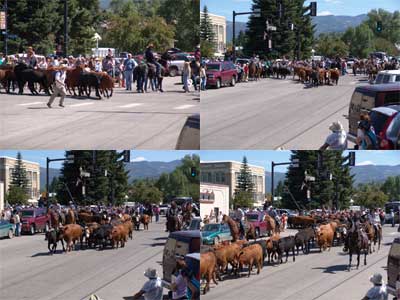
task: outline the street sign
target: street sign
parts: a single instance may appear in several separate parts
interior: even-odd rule
[[[0,30],[6,30],[7,26],[6,19],[6,12],[4,11],[0,11]]]
[[[73,164],[74,162],[74,155],[68,155],[67,158],[67,163],[69,164]]]

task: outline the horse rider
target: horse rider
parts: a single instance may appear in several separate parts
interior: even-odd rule
[[[198,62],[200,62],[201,58],[201,56],[200,45],[197,45],[194,53],[195,60]]]
[[[157,61],[153,51],[154,46],[153,43],[149,43],[148,47],[146,48],[145,55],[146,61],[151,64],[154,64],[156,67],[156,76],[159,77],[160,77],[161,69],[161,64]]]
[[[26,64],[27,64],[29,68],[35,69],[37,65],[37,59],[34,52],[32,47],[28,47],[27,51]]]
[[[274,206],[269,206],[268,211],[268,215],[274,219],[276,224],[276,226],[280,226],[280,219],[276,211],[273,207]]]
[[[239,207],[238,206],[234,212],[234,216],[233,217],[235,221],[239,222],[240,230],[241,233],[243,233],[245,232],[244,227],[244,222],[243,224],[245,213],[244,215],[244,211]]]
[[[179,207],[176,203],[177,202],[173,201],[171,202],[171,206],[167,211],[166,216],[167,220],[166,225],[166,231],[168,231],[168,227],[169,219],[172,217],[178,217],[180,215],[181,211]]]
[[[371,210],[369,217],[370,223],[373,224],[375,230],[378,231],[381,223],[378,209],[376,208],[375,210]]]

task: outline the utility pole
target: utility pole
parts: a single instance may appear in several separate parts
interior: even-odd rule
[[[65,59],[67,57],[68,49],[68,4],[67,0],[64,0],[64,55]]]
[[[8,54],[8,25],[7,21],[8,7],[8,0],[5,0],[5,2],[1,11],[0,12],[1,16],[0,14],[1,25],[0,23],[1,28],[0,29],[5,31],[2,33],[4,34],[4,38],[5,54],[6,58]]]

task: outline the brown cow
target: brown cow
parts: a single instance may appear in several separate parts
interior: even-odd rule
[[[303,84],[306,80],[306,72],[304,68],[301,68],[299,71],[299,79]]]
[[[116,247],[118,249],[120,243],[122,248],[123,247],[124,247],[127,240],[127,237],[129,233],[127,228],[123,225],[118,225],[114,227],[110,235],[110,237],[112,248]]]
[[[232,272],[236,267],[236,258],[242,248],[244,243],[242,241],[238,241],[228,245],[221,245],[214,247],[215,254],[217,259],[217,263],[219,270],[218,274],[227,273],[228,271],[228,264],[232,264]]]
[[[93,234],[99,227],[100,229],[100,224],[94,222],[92,223],[86,223],[86,225],[84,229],[84,237],[87,244],[90,248],[95,244],[95,240]]]
[[[204,287],[203,294],[207,294],[205,293],[210,290],[210,285],[211,279],[217,286],[218,284],[216,280],[217,260],[216,256],[213,252],[209,251],[211,252],[201,253],[200,256],[200,274],[201,278],[205,277],[206,282],[206,286]]]
[[[110,98],[111,97],[113,93],[114,83],[112,77],[107,74],[108,73],[103,72],[102,74],[101,72],[100,88],[99,88],[101,93],[108,98]],[[96,73],[94,74],[98,74],[100,73]]]
[[[298,227],[302,228],[310,226],[315,224],[316,222],[314,218],[309,216],[290,216],[288,219],[288,225],[294,228],[298,228]]]
[[[133,237],[133,224],[131,220],[129,220],[125,221],[122,225],[126,228],[127,231],[128,229],[128,235],[131,240]]]
[[[65,217],[65,221],[66,225],[69,224],[74,224],[76,223],[75,216],[75,212],[71,209],[69,209],[66,214]]]
[[[244,265],[248,265],[248,277],[250,276],[252,269],[253,265],[257,265],[257,274],[259,274],[263,265],[263,253],[261,245],[257,244],[254,244],[247,247],[243,248],[237,256],[238,266],[241,271]]]
[[[150,221],[150,216],[146,214],[142,215],[140,218],[140,222],[143,223],[144,227],[144,230],[148,230],[148,225]]]
[[[266,244],[268,257],[268,263],[269,263],[274,260],[274,256],[276,257],[277,254],[274,248],[273,244],[274,240],[275,242],[279,241],[280,237],[280,234],[278,233],[274,233],[270,238],[266,240]]]
[[[336,83],[337,86],[338,84],[338,82],[340,74],[339,70],[336,68],[334,69],[332,69],[328,72],[330,72],[330,77],[332,81]]]
[[[83,232],[82,228],[80,225],[74,224],[68,224],[62,228],[62,232],[64,240],[67,244],[66,251],[67,252],[71,251],[77,240],[79,240],[82,246]]]
[[[319,229],[318,227],[316,236],[317,242],[320,248],[320,251],[324,250],[324,252],[327,248],[331,249],[333,242],[334,235],[335,231],[333,230],[334,226],[331,224],[325,224],[327,225],[320,225]]]

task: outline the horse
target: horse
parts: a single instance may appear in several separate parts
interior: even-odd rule
[[[200,77],[200,63],[197,61],[193,60],[190,62],[191,72],[191,78],[195,89],[197,92],[197,82]]]
[[[48,214],[49,219],[50,221],[50,225],[49,223],[50,228],[58,229],[62,223],[61,221],[61,217],[60,217],[59,213],[56,212],[51,209],[49,209],[47,214]]]
[[[49,85],[46,74],[39,70],[35,70],[31,68],[25,63],[18,63],[14,68],[15,77],[18,84],[19,90],[19,94],[22,95],[25,84],[28,82],[28,86],[30,91],[32,95],[37,95],[39,94],[35,88],[34,83],[39,83],[43,88],[46,94],[50,96]]]
[[[68,209],[68,210],[65,216],[65,225],[70,224],[75,224],[76,222],[75,212],[71,209]]]
[[[367,233],[367,234],[369,242],[369,253],[372,254],[372,252],[375,252],[375,246],[378,242],[378,249],[379,251],[381,242],[382,234],[382,228],[378,224],[377,229],[369,220],[364,223],[365,232]],[[373,247],[372,245],[373,242]]]
[[[359,268],[361,251],[362,252],[364,249],[364,265],[367,265],[367,258],[369,246],[368,240],[368,236],[367,235],[361,227],[360,228],[356,225],[354,223],[351,229],[348,233],[347,241],[347,245],[349,250],[349,260],[348,271],[352,270],[351,269],[352,257],[353,253],[357,253],[357,269]]]
[[[162,87],[163,78],[166,74],[166,70],[162,65],[160,69],[160,74],[157,74],[156,68],[155,64],[147,63],[148,67],[148,80],[149,80],[152,91],[157,91],[164,92],[163,88]],[[147,80],[145,83],[145,89],[147,92]]]
[[[249,80],[253,80],[257,81],[258,79],[259,72],[258,71],[259,68],[257,64],[253,61],[251,61],[248,67],[249,71],[248,72],[249,76]]]
[[[266,227],[268,236],[270,236],[274,233],[280,233],[280,229],[279,226],[276,226],[276,221],[272,217],[267,214],[264,216],[264,220],[266,223]]]
[[[222,224],[227,223],[230,229],[231,234],[232,238],[232,242],[235,242],[240,239],[239,238],[241,234],[240,227],[230,216],[226,215],[224,215],[222,220]],[[243,231],[242,234],[243,236]]]

